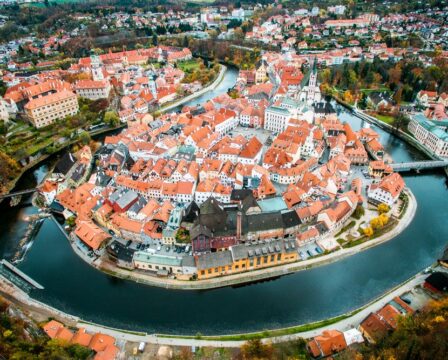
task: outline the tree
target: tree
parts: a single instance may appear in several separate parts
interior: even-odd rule
[[[177,232],[175,236],[175,239],[177,243],[182,243],[186,244],[190,243],[190,235],[189,230],[188,230],[185,228],[180,228]]]
[[[255,340],[250,340],[241,347],[241,351],[243,359],[268,359],[272,358],[273,353],[273,349],[272,345],[268,344],[263,344],[260,339],[253,339]]]
[[[389,212],[390,208],[387,204],[383,203],[382,203],[378,205],[377,210],[379,214],[381,214]]]
[[[370,222],[371,228],[372,226],[373,230],[377,230],[383,227],[383,223],[381,218],[379,217],[375,217],[377,218],[373,218]]]
[[[369,226],[369,227],[364,228],[363,231],[364,235],[368,237],[371,237],[374,233],[374,229],[373,231],[372,227]]]
[[[409,118],[404,114],[400,112],[397,116],[394,117],[393,122],[392,124],[396,131],[397,130],[398,132],[399,129],[406,130],[409,123]]]
[[[79,137],[80,141],[85,145],[89,144],[89,143],[91,140],[90,134],[88,132],[84,131],[79,135]]]
[[[76,222],[76,217],[74,216],[70,216],[72,217],[67,218],[66,222],[68,226],[73,227],[75,226]]]
[[[389,221],[389,217],[384,213],[380,215],[379,218],[382,224],[382,226],[385,226]]]
[[[111,127],[119,126],[120,120],[117,113],[113,111],[107,111],[104,116],[104,122],[110,126]]]
[[[362,205],[358,205],[355,210],[353,214],[353,217],[357,219],[359,219],[365,214],[365,210],[363,206]]]
[[[346,90],[344,93],[343,97],[345,102],[350,103],[354,102],[353,101],[353,97],[350,90]]]

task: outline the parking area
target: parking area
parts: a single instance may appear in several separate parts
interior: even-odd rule
[[[310,242],[299,247],[298,250],[299,256],[302,260],[306,260],[310,257],[318,255],[324,252],[323,251],[315,242]]]
[[[125,359],[134,360],[148,360],[157,358],[159,346],[155,344],[151,344],[149,343],[145,344],[144,351],[138,351],[139,343],[135,342],[128,341],[124,348],[124,353]]]
[[[428,302],[429,301],[433,299],[433,298],[427,290],[420,286],[418,286],[411,290],[412,291],[407,292],[400,296],[400,298],[404,301],[409,304],[409,305],[414,311],[419,310],[425,306]]]

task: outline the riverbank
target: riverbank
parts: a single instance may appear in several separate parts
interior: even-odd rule
[[[137,342],[145,342],[159,345],[213,347],[240,347],[247,341],[253,339],[260,339],[264,342],[270,342],[279,343],[304,338],[310,338],[316,336],[329,329],[344,331],[355,327],[372,312],[376,312],[396,297],[422,284],[427,275],[419,273],[361,307],[336,317],[317,322],[279,329],[219,336],[203,336],[199,334],[190,336],[157,334],[148,334],[144,332],[122,330],[85,321],[78,317],[63,312],[55,308],[42,303],[32,298],[26,293],[1,276],[0,277],[0,294],[20,308],[36,321],[41,322],[53,318],[71,327],[84,328],[89,332],[100,332],[114,337],[118,340]]]
[[[372,116],[367,114],[366,113],[334,96],[331,97],[339,104],[351,111],[353,115],[374,125],[396,136],[419,151],[423,153],[431,159],[436,160],[442,160],[437,156],[436,156],[420,143],[412,136],[400,129],[397,129],[391,125]],[[447,173],[448,174],[447,170],[445,170]]]
[[[316,257],[308,260],[252,271],[210,279],[191,281],[155,277],[145,273],[119,268],[113,263],[105,259],[93,259],[86,256],[81,253],[62,227],[56,222],[59,228],[67,238],[74,252],[87,263],[93,267],[109,275],[119,278],[136,282],[142,284],[170,289],[183,290],[205,290],[245,284],[259,281],[263,281],[271,279],[335,262],[381,244],[392,239],[405,230],[412,221],[415,215],[417,208],[417,202],[414,195],[410,189],[404,189],[410,200],[403,216],[399,221],[397,225],[388,232],[376,238],[361,243],[352,247],[343,248],[329,254]]]
[[[80,141],[77,139],[75,140],[69,141],[63,144],[56,152],[49,154],[45,154],[36,159],[25,166],[21,167],[20,172],[15,178],[8,183],[7,187],[7,191],[1,195],[7,195],[11,193],[15,188],[17,184],[25,173],[30,170],[36,167],[50,157],[57,154],[62,151],[75,144]],[[121,124],[112,128],[108,128],[89,131],[89,136],[93,137],[97,136],[118,130],[124,128],[127,124]],[[0,204],[3,200],[5,199],[0,199]]]
[[[207,92],[212,90],[216,88],[222,81],[227,70],[227,69],[226,65],[220,64],[220,71],[217,77],[211,84],[195,93],[182,98],[172,103],[167,106],[161,108],[156,111],[158,113],[163,113],[175,108],[200,96],[201,96]]]
[[[220,71],[214,81],[206,87],[195,93],[182,98],[167,106],[157,110],[157,112],[163,113],[168,111],[194,99],[201,96],[214,89],[222,82],[227,71],[227,67],[220,63]],[[53,155],[56,154],[79,141],[78,139],[63,144],[55,153],[42,155],[39,158],[20,168],[20,173],[6,185],[7,191],[2,195],[7,195],[13,191],[19,181],[26,172],[34,168]],[[89,131],[90,136],[93,137],[124,128],[127,124],[120,124],[120,125],[112,128],[108,128]],[[4,200],[0,199],[0,203]]]

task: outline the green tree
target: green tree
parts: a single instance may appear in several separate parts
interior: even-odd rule
[[[355,210],[353,214],[353,216],[355,219],[359,219],[365,214],[365,210],[363,206],[362,205],[358,205]]]
[[[79,135],[79,137],[80,141],[85,145],[89,144],[89,143],[91,140],[90,134],[88,132],[84,131]]]
[[[104,116],[104,122],[107,124],[112,127],[118,126],[120,122],[120,120],[117,113],[114,111],[107,111]]]

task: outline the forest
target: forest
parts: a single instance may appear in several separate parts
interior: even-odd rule
[[[363,61],[352,64],[347,63],[342,65],[324,69],[320,73],[322,88],[326,93],[330,93],[334,90],[343,91],[346,97],[357,98],[363,93],[373,90],[386,91],[392,94],[394,99],[397,103],[413,101],[417,93],[421,90],[439,91],[439,93],[448,92],[448,63],[447,59],[436,55],[431,65],[426,66],[420,61],[416,59],[408,58],[403,59],[397,62],[387,61],[382,61],[377,58],[372,62]]]

